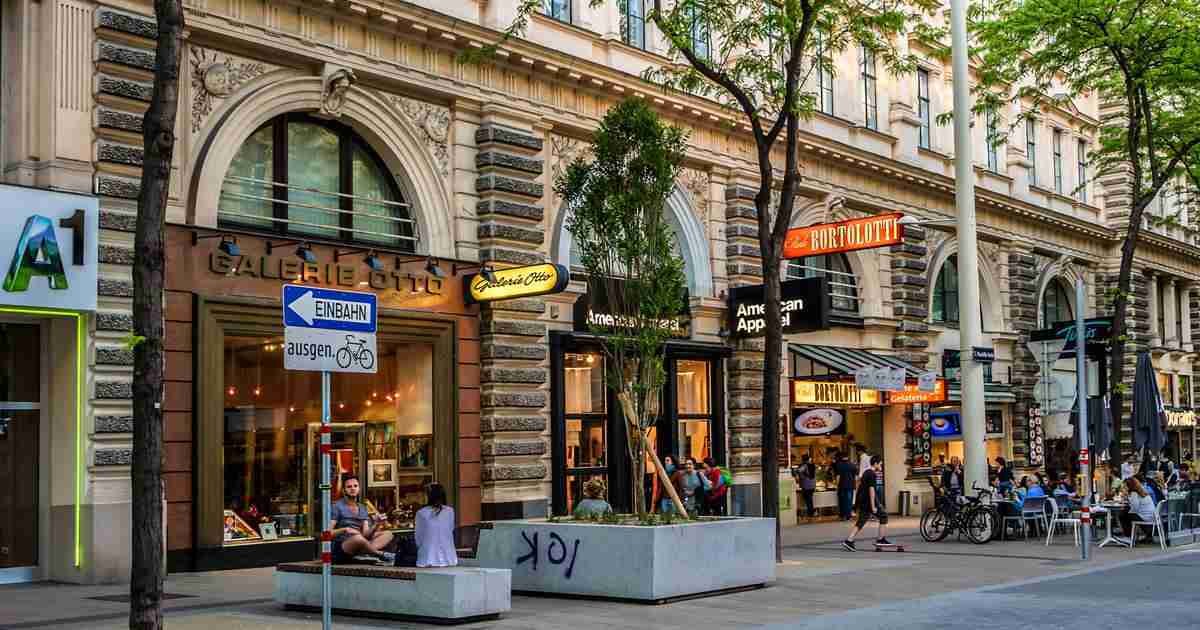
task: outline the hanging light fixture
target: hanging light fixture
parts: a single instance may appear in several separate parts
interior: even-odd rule
[[[301,242],[295,253],[303,262],[311,264],[316,262],[316,257],[308,242]]]
[[[378,272],[384,271],[384,266],[381,260],[375,251],[371,250],[364,259],[364,263],[372,270]]]
[[[426,262],[425,271],[431,275],[438,278],[445,278],[445,272],[440,267],[437,262],[433,257],[429,257]]]

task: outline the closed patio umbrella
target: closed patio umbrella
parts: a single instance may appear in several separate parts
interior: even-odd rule
[[[1164,427],[1165,412],[1148,351],[1139,354],[1136,366],[1133,396],[1133,410],[1131,424],[1133,430],[1134,446],[1137,450],[1148,449],[1149,453],[1157,454],[1165,446],[1166,434]]]

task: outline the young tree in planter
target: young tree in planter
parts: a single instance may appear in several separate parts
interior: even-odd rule
[[[591,145],[592,161],[576,158],[559,177],[555,189],[572,213],[567,225],[587,274],[590,299],[607,304],[614,320],[589,326],[602,335],[606,364],[605,383],[614,391],[628,426],[628,450],[633,466],[633,503],[639,516],[646,511],[643,483],[647,455],[652,458],[658,473],[680,516],[686,513],[656,455],[649,448],[648,434],[660,416],[660,401],[665,380],[664,351],[679,314],[684,310],[685,280],[682,261],[675,250],[672,233],[664,215],[666,201],[675,184],[684,155],[685,135],[678,129],[664,124],[641,100],[625,100],[608,111]]]
[[[880,70],[898,76],[915,71],[917,58],[899,43],[908,38],[940,46],[946,30],[934,19],[943,6],[938,0],[655,0],[646,18],[666,37],[671,64],[648,68],[644,77],[669,89],[705,96],[744,116],[754,142],[759,179],[755,203],[766,313],[761,472],[764,516],[778,518],[778,440],[776,420],[779,416],[783,337],[780,301],[783,242],[791,222],[800,180],[800,123],[822,109],[819,96],[810,91],[817,72],[835,73],[834,55],[853,47],[874,57]],[[521,0],[516,17],[503,34],[503,40],[522,34],[532,13],[541,10],[542,0]],[[777,518],[777,560],[782,560]],[[485,50],[467,56],[478,60]],[[605,0],[589,0],[594,8]]]
[[[1117,285],[1111,292],[1112,318],[1109,373],[1115,437],[1119,437],[1123,394],[1128,391],[1123,365],[1128,337],[1126,319],[1132,293],[1132,267],[1146,208],[1200,149],[1200,103],[1196,87],[1200,79],[1200,3],[1195,0],[995,0],[973,14],[975,39],[981,58],[975,110],[999,112],[1016,102],[1023,113],[1012,117],[1013,126],[1035,116],[1044,107],[1057,106],[1085,94],[1095,94],[1105,103],[1114,103],[1119,111],[1101,118],[1098,143],[1087,158],[1095,173],[1121,179],[1128,190],[1129,216],[1123,237]]]
[[[144,156],[138,203],[133,272],[134,363],[133,390],[134,434],[132,468],[132,549],[129,627],[133,630],[158,630],[163,626],[161,604],[164,577],[162,503],[162,472],[163,328],[164,240],[163,229],[175,139],[174,133],[178,101],[181,36],[185,24],[181,0],[155,0],[157,39],[152,99],[143,121]]]

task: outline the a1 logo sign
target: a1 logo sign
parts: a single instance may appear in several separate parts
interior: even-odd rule
[[[96,306],[98,263],[98,203],[95,198],[67,193],[4,185],[0,185],[0,264],[7,263],[0,285],[0,304],[33,307],[44,307],[68,310],[94,310]]]

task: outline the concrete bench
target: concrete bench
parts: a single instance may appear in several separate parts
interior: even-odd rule
[[[488,569],[461,567],[435,568],[407,568],[360,565],[333,565],[332,599],[334,614],[422,621],[439,624],[457,624],[497,618],[511,609],[511,571],[506,569]],[[319,611],[321,606],[321,563],[316,561],[279,564],[275,572],[275,601],[289,609]]]

